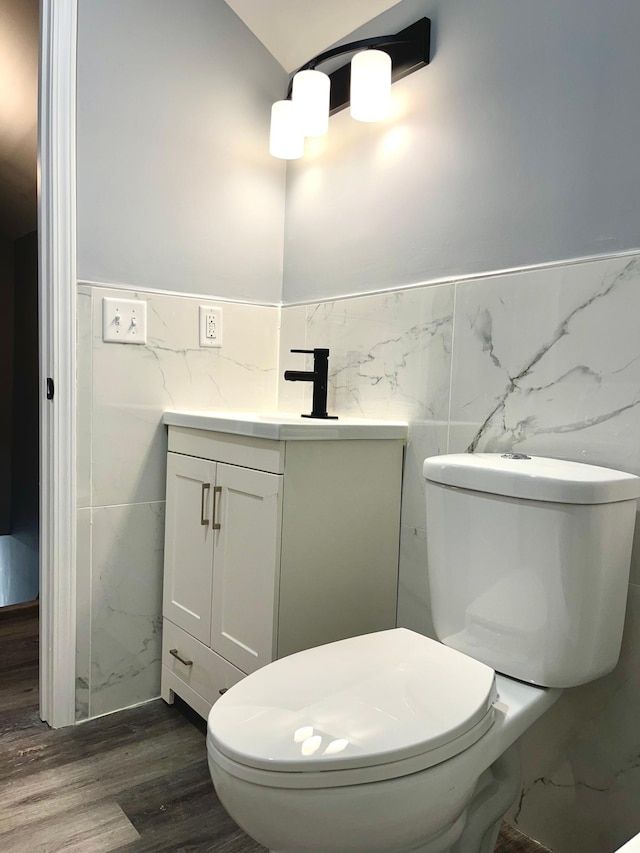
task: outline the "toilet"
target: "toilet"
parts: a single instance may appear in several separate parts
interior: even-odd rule
[[[427,556],[432,615],[438,641],[401,627],[342,640],[276,660],[232,687],[214,704],[208,719],[207,746],[210,772],[219,798],[236,823],[272,853],[492,853],[502,818],[521,788],[516,740],[557,700],[563,690],[599,678],[616,666],[622,637],[632,542],[640,478],[630,474],[583,464],[516,454],[461,454],[426,458]]]

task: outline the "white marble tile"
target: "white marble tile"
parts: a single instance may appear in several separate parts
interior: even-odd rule
[[[465,453],[476,436],[480,426],[478,423],[466,423],[462,421],[450,421],[448,425],[448,430],[447,453]]]
[[[402,504],[401,516],[403,525],[424,529],[426,524],[425,480],[422,473],[423,463],[426,457],[447,453],[448,422],[423,422],[411,420],[409,424],[408,438],[404,458]]]
[[[447,418],[449,402],[450,366],[454,285],[443,285],[362,297],[310,306],[307,313],[307,347],[330,347],[330,377],[329,406],[338,413],[367,417],[383,417],[425,421]]]
[[[304,356],[291,353],[292,349],[306,348],[306,329],[307,307],[303,306],[282,307],[280,322],[278,384],[278,410],[300,414],[311,411],[311,390],[306,383],[285,381],[283,377],[284,371],[288,369],[305,369]]]
[[[600,853],[617,849],[625,840],[638,831],[638,803],[640,799],[640,669],[638,665],[638,649],[640,645],[640,587],[630,585],[621,659],[613,673],[588,685],[566,691],[558,703],[521,739],[524,770],[523,788],[520,798],[508,815],[509,820],[553,849],[565,853]]]
[[[451,418],[461,434],[463,423],[473,432],[467,448],[491,451],[514,449],[640,472],[640,336],[637,332],[637,317],[640,311],[640,258],[624,258],[568,266],[551,270],[540,270],[457,285],[451,404]]]
[[[431,616],[427,559],[426,532],[422,529],[402,525],[401,529],[397,624],[401,627],[409,628],[432,638],[436,638]]]
[[[92,510],[88,508],[82,508],[77,511],[76,587],[76,720],[80,721],[89,718],[89,709],[91,659],[91,554]]]
[[[77,413],[76,417],[77,455],[76,463],[77,477],[77,506],[82,507],[91,506],[91,435],[92,401],[92,299],[91,290],[85,287],[79,288],[77,299],[77,366],[76,370],[77,384]]]
[[[169,408],[261,410],[274,408],[276,403],[276,378],[278,309],[229,303],[223,304],[223,347],[219,349],[200,348],[198,341],[198,304],[216,304],[206,300],[151,294],[141,294],[147,301],[148,343],[144,346],[103,343],[102,338],[102,296],[122,295],[122,291],[94,290],[93,329],[93,425],[92,448],[92,506],[163,500],[165,485],[166,428],[161,424],[162,413]],[[127,292],[129,299],[137,294]]]
[[[160,686],[162,586],[163,562],[164,502],[93,508],[91,618],[91,684],[89,714],[93,717],[159,696]]]

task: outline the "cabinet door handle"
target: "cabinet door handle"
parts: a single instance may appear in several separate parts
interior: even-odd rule
[[[206,509],[206,502],[210,488],[210,483],[203,483],[201,489],[201,526],[209,526],[209,520],[205,517]]]
[[[213,505],[213,510],[212,514],[213,518],[212,529],[217,530],[221,529],[221,525],[220,522],[216,522],[216,507],[217,503],[216,498],[221,495],[222,491],[222,486],[214,486]]]
[[[180,654],[177,649],[170,649],[169,651],[170,655],[174,656],[178,660],[183,664],[189,667],[193,665],[193,661],[184,659]]]

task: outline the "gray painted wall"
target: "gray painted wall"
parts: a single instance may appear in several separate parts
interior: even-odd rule
[[[285,166],[268,155],[268,131],[271,102],[281,96],[287,74],[222,0],[79,0],[77,145],[78,279],[209,295],[252,302],[278,302],[281,296]]]
[[[358,36],[393,32],[424,14],[432,19],[434,28],[433,63],[393,86],[396,115],[390,123],[367,126],[351,120],[347,110],[331,118],[329,134],[304,159],[288,164],[285,239],[284,302],[294,302],[369,291],[436,279],[640,248],[640,171],[637,152],[640,135],[640,55],[636,47],[640,25],[640,4],[635,0],[537,0],[406,0],[357,31]]]

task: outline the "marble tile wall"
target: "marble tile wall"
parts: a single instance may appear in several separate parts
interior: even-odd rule
[[[185,297],[78,285],[78,435],[77,684],[77,719],[87,719],[159,696],[161,606],[166,445],[166,430],[160,420],[165,409],[235,409],[240,411],[274,409],[276,402],[276,373],[279,308]],[[102,297],[142,298],[147,301],[148,344],[144,345],[111,344],[102,342]],[[224,348],[217,350],[198,347],[198,306],[202,303],[223,307]]]
[[[410,422],[403,495],[398,623],[432,635],[427,578],[422,458],[444,452],[515,450],[599,464],[640,474],[640,257],[628,256],[282,309],[280,367],[296,366],[290,347],[330,347],[330,406],[338,413],[378,417],[404,417]],[[560,701],[522,740],[524,775],[521,795],[508,817],[516,826],[560,853],[607,853],[640,830],[637,808],[640,788],[640,532],[636,536],[622,656],[616,671],[591,685],[566,692]],[[279,379],[280,408],[303,412],[309,405],[308,390]]]

